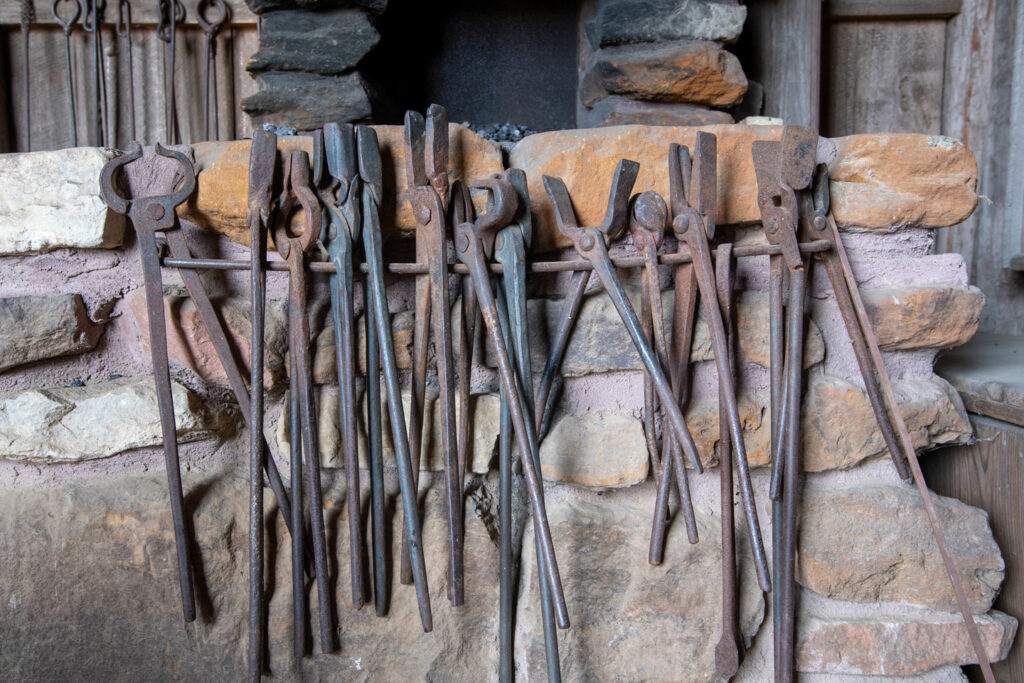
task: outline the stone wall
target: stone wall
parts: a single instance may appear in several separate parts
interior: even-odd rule
[[[102,149],[0,156],[0,369],[0,572],[7,612],[0,624],[0,670],[24,680],[234,680],[245,670],[247,432],[177,273],[165,271],[170,350],[187,503],[196,526],[200,619],[187,627],[181,621],[135,236],[96,203],[98,170],[111,153]],[[716,380],[706,328],[699,322],[693,350],[694,394],[687,416],[708,470],[691,476],[700,542],[690,546],[680,523],[672,524],[663,566],[648,566],[645,556],[654,498],[639,415],[643,401],[639,363],[605,295],[594,290],[586,300],[566,361],[564,387],[541,455],[549,513],[573,626],[560,640],[565,680],[713,680],[720,605]],[[805,479],[798,580],[802,584],[796,666],[806,680],[959,680],[959,666],[973,657],[918,496],[891,469],[824,273],[817,270],[811,292],[803,430]],[[967,441],[972,436],[959,395],[931,371],[935,355],[973,335],[984,300],[957,255],[930,255],[933,228],[957,223],[976,206],[974,156],[955,140],[911,134],[821,140],[822,160],[831,166],[833,207],[917,447]],[[451,609],[445,598],[446,535],[437,446],[428,447],[421,487],[435,629],[421,633],[412,589],[395,581],[388,619],[348,603],[347,526],[332,374],[334,355],[325,282],[316,276],[311,297],[329,542],[335,565],[341,653],[307,658],[306,675],[325,680],[491,679],[497,667],[497,383],[485,352],[473,369],[473,475],[468,486],[466,606]],[[531,135],[513,148],[508,159],[528,173],[536,218],[534,248],[548,257],[568,256],[539,183],[542,172],[564,175],[582,223],[601,215],[613,164],[625,155],[644,164],[636,189],[665,191],[667,142],[689,142],[694,128],[614,127]],[[180,212],[195,254],[242,259],[247,142],[197,144],[191,151],[200,172],[197,194]],[[767,257],[744,259],[739,266],[740,398],[759,511],[769,543],[767,484]],[[991,609],[1005,570],[984,511],[935,496],[989,655],[1001,659],[1016,635],[1017,619]],[[760,242],[749,147],[754,139],[779,137],[778,126],[710,126],[718,136],[722,230],[741,243]],[[290,571],[283,521],[267,496],[270,664],[275,677],[290,677]],[[523,546],[516,642],[519,679],[538,680],[544,671],[531,526],[523,506],[516,530]],[[750,650],[736,680],[765,681],[771,669],[771,602],[758,590],[740,527],[741,627]],[[270,275],[267,355],[268,413],[265,431],[284,473],[289,431],[280,416],[284,390],[283,275]],[[405,199],[399,127],[377,127],[387,160],[384,224],[392,257],[407,260],[409,219]],[[244,272],[204,274],[242,358],[248,355],[247,281]],[[530,305],[534,362],[541,363],[566,277],[533,278]],[[502,167],[498,147],[453,126],[452,176],[480,177]],[[389,293],[399,365],[410,365],[412,290],[409,278],[391,278]],[[130,168],[129,183],[140,193],[164,191],[175,182],[166,165],[150,157]],[[388,464],[389,511],[398,509],[395,474]],[[309,138],[284,139],[281,148],[309,147]],[[398,513],[394,513],[394,559],[400,542]],[[670,272],[661,281],[670,301]]]

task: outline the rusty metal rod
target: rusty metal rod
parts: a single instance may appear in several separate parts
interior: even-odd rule
[[[250,266],[248,260],[236,259],[179,259],[166,257],[161,259],[161,264],[165,267],[220,270],[248,270]],[[539,273],[582,271],[593,271],[593,264],[583,259],[540,261],[526,264],[527,273]],[[735,247],[732,256],[739,258],[782,254],[781,247],[774,245],[752,245]],[[384,269],[393,274],[425,274],[429,272],[426,263],[408,262],[384,264]],[[645,262],[642,256],[630,255],[610,258],[612,265],[617,269],[622,269],[642,267]],[[689,251],[659,255],[659,265],[675,265],[693,262]],[[828,240],[816,240],[800,244],[800,252],[807,254],[826,252],[832,248]],[[334,271],[333,265],[327,262],[315,261],[306,263],[308,271],[329,273]],[[284,260],[267,260],[266,271],[286,272],[288,267]],[[450,273],[469,274],[469,268],[460,263],[448,263]],[[504,273],[504,267],[494,262],[486,264],[491,273]],[[365,262],[353,265],[363,273],[368,272],[369,266]]]

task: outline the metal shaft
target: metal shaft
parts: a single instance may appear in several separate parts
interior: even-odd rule
[[[304,521],[303,514],[301,424],[298,391],[298,374],[294,354],[290,358],[289,387],[290,467],[292,511],[291,520],[292,528],[298,532],[292,534],[292,588],[293,610],[293,664],[296,671],[301,670],[301,663],[305,653],[306,629],[306,609],[304,563]]]
[[[380,350],[374,323],[378,315],[368,285],[364,283],[363,291],[364,303],[364,319],[366,338],[366,391],[367,421],[371,483],[371,510],[375,609],[377,616],[386,616],[389,603],[389,586],[387,566],[388,549],[386,532],[384,480],[382,442],[382,424],[380,382]]]
[[[573,273],[563,304],[559,326],[556,331],[550,354],[538,384],[535,400],[535,424],[540,435],[542,431],[544,416],[548,406],[551,389],[564,357],[574,324],[578,317],[583,301],[585,291],[590,278],[590,271],[578,271]]]

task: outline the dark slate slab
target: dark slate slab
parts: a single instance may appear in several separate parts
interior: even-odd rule
[[[254,73],[269,71],[300,71],[325,75],[339,74],[352,69],[378,42],[380,37],[369,15],[361,9],[337,9],[320,11],[286,10],[267,12],[263,17],[259,48],[245,66],[248,71]]]
[[[666,40],[690,39],[732,42],[740,35],[746,16],[746,7],[730,0],[603,0],[598,6],[595,16],[585,24],[585,30],[590,44],[594,50],[609,45]]]

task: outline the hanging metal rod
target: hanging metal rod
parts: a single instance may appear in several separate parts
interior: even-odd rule
[[[162,266],[184,269],[211,270],[250,270],[250,260],[205,259],[195,258],[179,259],[163,257],[161,261]],[[543,273],[592,270],[592,264],[582,259],[532,262],[526,265],[528,272]],[[738,246],[733,249],[733,255],[738,258],[781,254],[781,246],[760,244],[745,246]],[[406,262],[385,264],[385,269],[394,274],[423,274],[429,272],[425,263]],[[688,251],[659,255],[659,265],[674,265],[691,262],[692,258]],[[616,257],[612,260],[616,268],[636,268],[643,266],[643,257],[636,255]],[[824,239],[799,244],[801,252],[807,254],[824,252],[830,250],[830,244]],[[308,269],[312,272],[334,273],[334,265],[328,262],[309,262]],[[271,260],[266,263],[266,271],[286,272],[289,266],[283,261]],[[466,265],[459,263],[449,263],[450,272],[461,274],[469,273]],[[503,273],[501,264],[492,263],[488,265],[492,273]],[[361,263],[357,265],[360,272],[368,272],[367,263]]]

